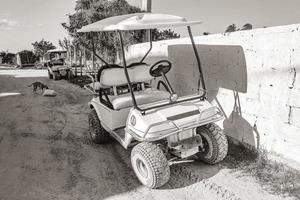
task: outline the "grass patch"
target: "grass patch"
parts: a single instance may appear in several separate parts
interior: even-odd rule
[[[273,160],[268,157],[269,153],[265,150],[254,151],[247,148],[241,144],[237,145],[230,141],[229,142],[229,150],[228,155],[224,162],[225,166],[231,169],[241,170],[246,173],[252,175],[257,178],[260,183],[264,189],[266,189],[275,194],[279,194],[285,196],[291,196],[300,199],[300,172],[288,166],[283,163]]]
[[[75,76],[70,80],[68,81],[71,83],[79,86],[82,87],[87,84],[90,84],[92,82],[90,78],[88,76],[82,75],[84,76],[76,76],[75,78]]]

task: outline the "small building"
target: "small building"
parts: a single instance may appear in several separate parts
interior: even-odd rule
[[[18,67],[34,66],[36,61],[37,61],[37,59],[33,52],[32,51],[24,50],[25,51],[18,52],[16,55],[16,63]]]

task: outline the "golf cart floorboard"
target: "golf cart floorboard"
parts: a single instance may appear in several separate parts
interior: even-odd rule
[[[123,127],[121,127],[114,130],[113,131],[117,136],[118,134],[119,139],[123,140],[122,141],[121,144],[125,139],[125,126]],[[137,143],[138,145],[138,141],[134,140],[128,145],[128,147],[132,147],[136,145]]]
[[[114,131],[117,135],[123,139],[125,138],[125,126],[123,127],[121,127],[114,130]]]

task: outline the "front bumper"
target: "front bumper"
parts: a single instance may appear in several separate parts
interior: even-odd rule
[[[224,119],[224,115],[218,107],[214,106],[199,114],[198,116],[198,120],[191,122],[183,124],[185,125],[178,126],[174,121],[170,120],[163,121],[158,123],[151,124],[148,128],[145,133],[141,133],[141,132],[132,128],[126,128],[126,132],[127,132],[131,135],[138,141],[142,142],[143,141],[156,141],[167,137],[171,135],[175,134],[191,129],[196,128],[200,126],[218,121]],[[171,128],[167,130],[157,131],[153,132],[149,132],[152,128],[163,125],[165,124],[169,124]],[[205,113],[211,111],[211,109],[216,109],[216,113],[213,115],[209,116],[206,118],[202,118]]]

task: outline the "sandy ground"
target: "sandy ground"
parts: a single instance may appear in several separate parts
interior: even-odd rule
[[[173,166],[171,168],[171,181],[162,188],[155,190],[148,189],[140,185],[132,170],[130,163],[130,150],[125,150],[116,142],[106,145],[95,145],[90,143],[88,139],[88,126],[87,115],[89,111],[87,104],[90,98],[88,92],[63,80],[59,81],[48,80],[46,71],[40,70],[8,70],[0,67],[0,200],[48,200],[56,199],[60,200],[73,199],[122,199],[126,200],[155,199],[190,199],[229,200],[246,199],[253,200],[266,199],[270,200],[283,199],[292,199],[277,195],[270,194],[267,189],[261,186],[254,177],[244,174],[240,171],[227,168],[226,161],[218,165],[211,166],[198,162]],[[26,86],[37,80],[44,82],[52,89],[57,90],[58,96],[53,98],[33,94],[32,89]]]

